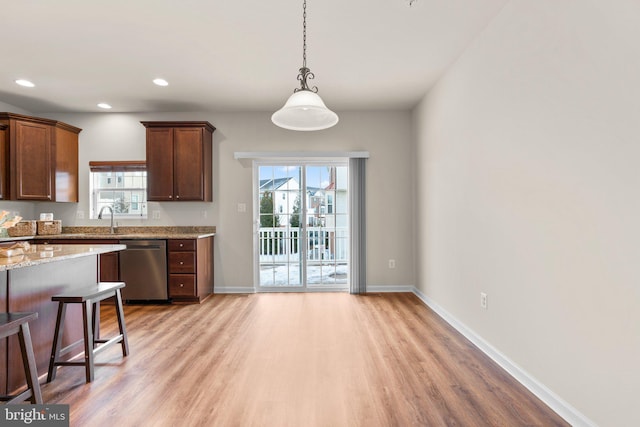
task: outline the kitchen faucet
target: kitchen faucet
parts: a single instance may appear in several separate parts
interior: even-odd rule
[[[102,219],[102,216],[104,209],[108,209],[110,213],[110,234],[114,234],[115,232],[114,225],[113,220],[114,222],[114,215],[113,210],[111,206],[105,205],[100,210],[98,215],[98,219]]]

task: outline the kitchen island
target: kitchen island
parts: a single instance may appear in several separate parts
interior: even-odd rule
[[[16,256],[0,258],[0,311],[5,312],[38,312],[38,319],[30,324],[31,334],[39,376],[46,374],[48,366],[53,338],[57,312],[57,303],[51,301],[51,296],[97,283],[99,275],[99,255],[122,250],[126,247],[118,244],[108,245],[86,244],[67,245],[63,244],[26,244],[22,251],[16,251]],[[0,341],[0,394],[6,394],[22,387],[25,383],[18,339],[13,336]],[[82,339],[82,315],[78,306],[67,309],[63,347]],[[82,353],[82,345],[80,341],[77,352],[71,352],[71,355]]]

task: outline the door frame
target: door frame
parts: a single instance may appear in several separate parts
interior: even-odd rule
[[[306,191],[306,166],[337,166],[346,167],[348,172],[349,163],[348,158],[330,158],[302,157],[297,158],[285,157],[279,158],[273,157],[268,159],[253,159],[252,196],[253,231],[252,229],[253,249],[254,291],[258,293],[281,292],[348,292],[350,288],[350,277],[347,273],[347,280],[345,284],[309,286],[307,282],[307,259],[305,255],[300,265],[302,282],[300,286],[276,286],[266,287],[260,285],[259,233],[260,223],[259,166],[296,166],[302,168],[301,179],[301,192]],[[301,224],[305,224],[301,228],[301,239],[299,243],[301,248],[307,248],[307,238],[306,233],[307,225],[305,220],[307,211],[306,197],[301,197]],[[349,254],[347,265],[352,261]],[[350,215],[350,206],[348,209],[348,215]],[[349,229],[346,235],[350,236]]]

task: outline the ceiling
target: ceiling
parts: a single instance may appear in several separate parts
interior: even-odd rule
[[[272,111],[280,108],[298,83],[296,77],[302,62],[302,0],[180,0],[111,0],[107,1],[63,0],[51,1],[22,0],[3,3],[0,37],[3,41],[0,72],[0,100],[33,113],[80,112],[104,111],[95,106],[100,102],[111,103],[114,112],[200,111]],[[328,107],[334,110],[361,110],[408,109],[414,106],[445,70],[478,35],[508,0],[415,0],[410,7],[408,0],[307,0],[307,65],[317,77],[313,81]],[[17,78],[29,79],[37,85],[33,89],[15,85]],[[170,82],[168,87],[157,87],[151,80],[160,76]]]

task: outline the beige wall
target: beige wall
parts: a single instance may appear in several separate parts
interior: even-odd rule
[[[414,111],[416,177],[417,281],[420,291],[588,418],[601,426],[640,426],[640,414],[637,407],[640,391],[640,243],[640,175],[638,165],[640,157],[640,4],[636,1],[535,1],[512,0],[457,61]],[[488,310],[480,309],[480,292],[488,293]]]
[[[293,132],[278,128],[270,122],[270,113],[212,113],[208,112],[147,114],[60,114],[42,115],[63,121],[83,129],[80,135],[80,200],[79,204],[33,203],[35,214],[50,210],[67,225],[107,224],[96,220],[88,220],[89,205],[88,164],[89,160],[136,160],[145,158],[145,129],[139,122],[143,120],[209,120],[217,129],[214,133],[214,202],[149,203],[148,211],[160,210],[162,219],[121,221],[121,225],[217,225],[215,264],[215,285],[220,290],[245,289],[253,287],[252,228],[252,168],[243,166],[234,156],[234,152],[283,151],[370,151],[367,173],[368,184],[368,279],[372,286],[414,286],[413,233],[411,150],[411,116],[408,112],[344,112],[340,114],[340,123],[334,128],[319,132]],[[248,213],[237,213],[237,203],[247,203]],[[396,269],[388,269],[389,258],[396,259]],[[76,219],[76,211],[84,211],[85,220]]]

